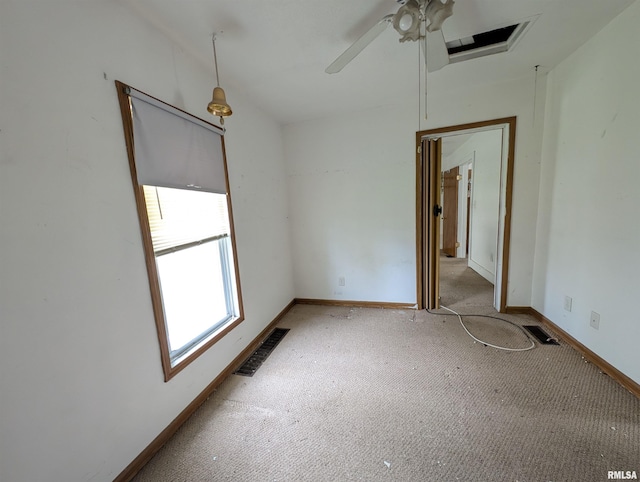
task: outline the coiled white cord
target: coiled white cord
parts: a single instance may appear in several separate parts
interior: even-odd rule
[[[535,344],[522,327],[514,323],[494,317],[492,317],[509,323],[519,328],[525,335],[531,344],[531,346],[524,348],[512,348],[504,347],[492,344],[481,340],[475,337],[467,328],[464,323],[460,314],[449,308],[445,306],[441,305],[441,308],[446,310],[452,313],[457,316],[462,326],[465,331],[473,340],[486,346],[489,346],[496,349],[507,351],[518,352],[527,351],[535,348]],[[465,315],[468,316],[484,316],[482,315]]]

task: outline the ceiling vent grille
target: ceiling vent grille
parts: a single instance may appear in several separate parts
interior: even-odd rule
[[[450,63],[460,62],[480,57],[486,56],[511,50],[532,25],[535,19],[530,19],[520,23],[507,26],[484,32],[467,37],[447,42],[446,44],[449,55]]]

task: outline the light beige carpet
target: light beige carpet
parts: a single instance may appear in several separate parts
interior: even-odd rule
[[[409,310],[391,310],[295,305],[278,326],[292,329],[252,378],[232,375],[134,479],[139,481],[463,481],[606,481],[608,470],[640,470],[640,401],[567,346],[539,346],[531,351],[519,353],[502,352],[471,341],[455,318]],[[515,347],[527,345],[527,340],[517,329],[494,320],[470,319],[468,328],[491,341]],[[535,323],[525,316],[507,316],[512,321]],[[453,307],[465,310],[464,299]],[[489,307],[473,306],[491,314]]]

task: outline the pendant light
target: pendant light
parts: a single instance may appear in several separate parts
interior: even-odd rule
[[[212,99],[206,108],[212,115],[220,117],[220,124],[224,125],[224,117],[232,115],[232,110],[226,100],[226,96],[224,90],[219,85],[219,79],[217,61],[215,42],[216,38],[215,32],[212,36],[214,62],[216,77],[216,86],[213,90]]]

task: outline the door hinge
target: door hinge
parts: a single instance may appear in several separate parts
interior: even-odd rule
[[[455,245],[456,248],[459,248],[461,244],[460,242],[456,242]]]
[[[462,175],[457,175],[456,178],[456,180],[460,181],[461,179],[462,181]]]
[[[421,146],[418,146],[417,151],[418,154],[421,154],[422,150],[421,151]]]

